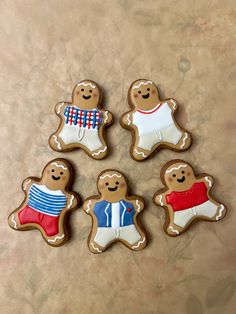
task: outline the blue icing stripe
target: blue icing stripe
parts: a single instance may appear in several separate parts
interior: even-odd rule
[[[32,197],[39,200],[43,200],[41,201],[49,204],[51,204],[62,205],[66,203],[66,199],[62,198],[64,199],[52,199],[49,197],[45,197],[45,195],[40,194],[34,191],[30,191],[29,194]]]
[[[85,110],[84,109],[84,114],[83,123],[83,127],[86,127],[86,121],[87,123],[86,119],[87,115],[87,111]]]
[[[65,195],[57,195],[49,194],[45,192],[42,191],[34,185],[33,184],[30,190],[30,192],[33,191],[31,192],[35,192],[43,196],[41,197],[45,197],[44,196],[48,198],[48,199],[57,200],[64,199],[65,197]]]
[[[27,204],[32,208],[42,213],[54,216],[59,216],[61,211],[63,210],[66,205],[67,201],[66,196],[64,195],[55,195],[44,192],[33,184],[29,192],[29,199]]]

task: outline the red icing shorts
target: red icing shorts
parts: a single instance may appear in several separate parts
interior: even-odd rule
[[[58,224],[59,216],[52,216],[38,212],[27,205],[18,213],[19,220],[22,225],[29,223],[35,223],[41,226],[45,232],[47,236],[53,236],[59,233]]]

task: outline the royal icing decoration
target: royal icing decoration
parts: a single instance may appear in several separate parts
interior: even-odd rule
[[[190,146],[191,142],[190,135],[181,128],[179,126],[175,120],[174,114],[177,109],[177,105],[176,101],[172,99],[160,100],[157,86],[151,80],[138,80],[131,84],[128,94],[128,100],[132,110],[124,114],[121,119],[121,125],[125,128],[132,130],[132,139],[131,156],[138,161],[148,158],[155,151],[163,147],[170,148],[177,151],[185,150]]]
[[[141,199],[135,199],[135,197],[127,196],[127,184],[123,175],[117,171],[113,170],[106,170],[99,175],[98,182],[98,188],[100,195],[92,197],[86,200],[83,206],[85,212],[91,216],[93,220],[92,229],[89,238],[89,249],[94,253],[100,253],[102,252],[115,241],[119,241],[126,245],[129,248],[133,250],[139,250],[144,248],[146,244],[146,237],[143,231],[137,222],[137,216],[143,208],[143,203]]]
[[[35,228],[41,231],[43,237],[47,243],[53,246],[58,246],[64,244],[67,239],[66,227],[64,224],[64,219],[67,211],[76,208],[80,199],[66,189],[71,180],[71,176],[72,176],[70,163],[63,159],[56,159],[47,164],[44,169],[40,179],[27,179],[22,187],[25,192],[27,185],[27,190],[25,199],[21,206],[11,213],[8,219],[9,225],[13,228],[19,230],[26,230]]]
[[[183,232],[193,223],[199,220],[212,221],[217,221],[225,216],[226,213],[226,209],[224,205],[220,204],[211,196],[210,191],[212,185],[212,181],[208,176],[200,175],[196,176],[191,165],[181,160],[175,160],[166,164],[161,171],[161,178],[165,185],[165,189],[155,193],[154,198],[154,203],[166,208],[166,223],[164,229],[167,234],[171,236],[177,236]]]
[[[58,130],[49,138],[49,143],[52,148],[57,151],[67,151],[78,148],[82,148],[90,157],[97,159],[102,159],[107,155],[108,151],[104,135],[104,128],[112,123],[112,115],[109,111],[100,109],[101,103],[101,92],[99,87],[96,83],[87,80],[79,83],[75,86],[72,97],[72,103],[61,103],[56,106],[55,111],[61,120]]]

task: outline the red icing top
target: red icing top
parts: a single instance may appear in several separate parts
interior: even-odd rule
[[[166,195],[166,203],[171,205],[174,211],[178,211],[194,207],[195,206],[199,205],[207,201],[208,199],[207,191],[207,187],[205,183],[203,182],[196,182],[198,183],[194,183],[190,189],[185,191],[177,192],[171,192],[170,194]]]

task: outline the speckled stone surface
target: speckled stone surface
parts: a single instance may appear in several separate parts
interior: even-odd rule
[[[0,244],[0,304],[1,314],[15,313],[24,314],[119,313],[234,314],[236,307],[236,258],[235,137],[235,85],[236,81],[235,50],[236,18],[235,1],[186,1],[73,1],[65,0],[31,1],[2,0],[0,4],[0,113],[1,164],[0,169],[1,189]],[[68,158],[76,168],[75,190],[84,198],[96,192],[96,175],[105,168],[115,168],[124,172],[132,184],[132,192],[144,197],[147,206],[141,218],[149,236],[149,245],[141,252],[132,252],[119,243],[98,257],[90,253],[86,243],[91,225],[91,219],[79,209],[70,215],[71,240],[61,248],[50,248],[43,240],[38,231],[18,232],[11,230],[7,223],[7,216],[22,200],[21,182],[28,176],[39,176],[44,165],[55,157]],[[177,98],[181,106],[177,120],[192,133],[194,143],[189,151],[180,154],[165,149],[148,162],[138,163],[129,158],[130,133],[119,126],[118,119],[128,108],[126,97],[129,84],[139,77],[151,79],[157,83],[163,97]],[[215,195],[228,206],[228,214],[223,221],[216,223],[198,223],[188,232],[175,239],[166,236],[163,231],[164,211],[151,203],[152,194],[161,186],[159,175],[162,164],[174,158],[181,158],[192,163],[199,172],[207,172],[216,178]],[[94,161],[81,151],[62,154],[52,152],[47,142],[49,136],[56,128],[59,120],[53,112],[54,105],[59,101],[70,100],[72,88],[76,82],[86,78],[98,81],[105,94],[104,105],[115,114],[115,122],[108,132],[111,154],[105,161]]]

